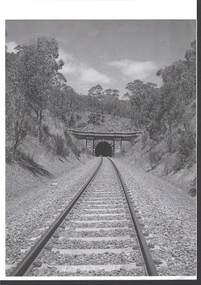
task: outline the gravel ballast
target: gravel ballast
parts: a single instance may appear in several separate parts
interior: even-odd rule
[[[157,269],[160,276],[196,276],[196,270],[197,251],[196,242],[197,231],[196,214],[196,198],[192,198],[182,189],[174,186],[160,178],[146,172],[135,164],[129,164],[127,160],[120,159],[113,159],[120,171],[130,191],[133,201],[133,205],[138,211],[138,215],[144,225],[144,230],[149,234],[145,237],[151,248],[152,246],[151,252],[153,257],[158,264]]]
[[[136,234],[133,229],[130,223],[131,219],[126,201],[112,165],[107,159],[103,159],[103,163],[97,175],[72,209],[61,225],[55,232],[35,261],[33,266],[27,273],[28,276],[41,276],[41,274],[62,276],[65,272],[65,276],[77,274],[82,276],[89,275],[93,272],[95,277],[100,274],[105,275],[110,275],[110,271],[115,272],[117,276],[124,268],[129,276],[132,271],[133,276],[140,275],[146,275],[146,271],[140,248],[138,243]],[[100,209],[86,210],[91,204],[98,205],[107,206],[107,209]],[[115,203],[121,207],[120,215],[117,209],[111,209]],[[83,225],[88,223],[95,224],[95,227],[88,227],[84,228]],[[116,227],[103,227],[104,225],[115,223]],[[127,221],[124,225],[116,223]],[[98,227],[101,223],[102,227]]]
[[[54,234],[35,263],[30,275],[43,276],[134,276],[145,275],[137,243],[132,231],[130,231],[131,223],[125,204],[125,198],[119,190],[119,186],[110,162],[104,159],[100,172],[76,205],[71,211],[61,226]],[[128,188],[137,217],[160,276],[196,276],[196,199],[189,196],[182,189],[178,188],[132,164],[127,163],[125,159],[115,158],[113,159],[120,171]],[[47,186],[32,189],[23,195],[8,200],[7,205],[6,228],[6,254],[7,276],[23,257],[70,201],[98,165],[99,159],[94,158],[54,180],[50,180]],[[132,251],[128,252],[131,247]]]
[[[37,187],[30,189],[25,193],[21,193],[21,195],[13,195],[13,200],[10,195],[6,205],[6,260],[7,276],[12,271],[15,266],[22,258],[34,243],[39,239],[41,235],[47,228],[50,225],[78,191],[85,181],[89,178],[91,174],[97,166],[99,162],[98,157],[78,164],[78,166],[71,169],[67,169],[65,174],[52,181],[51,178],[44,187]],[[10,192],[8,188],[6,192]]]

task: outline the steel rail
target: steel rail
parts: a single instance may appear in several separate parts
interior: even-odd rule
[[[141,250],[144,260],[147,272],[149,276],[157,276],[158,274],[153,260],[151,255],[147,244],[143,234],[141,230],[140,225],[134,211],[132,203],[130,198],[129,198],[127,185],[125,183],[119,170],[114,162],[114,161],[109,158],[108,158],[112,164],[114,168],[121,186],[125,195],[127,203],[129,208],[130,214],[132,218],[133,224],[136,231],[138,240]]]
[[[56,230],[60,225],[74,205],[96,176],[102,164],[103,160],[103,158],[101,158],[100,162],[95,170],[91,176],[87,181],[81,188],[71,201],[49,228],[41,237],[31,249],[17,266],[11,274],[11,276],[20,276],[24,275],[38,255],[52,236]]]

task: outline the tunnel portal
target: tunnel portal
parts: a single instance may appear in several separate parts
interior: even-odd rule
[[[111,145],[107,142],[103,141],[103,142],[98,143],[95,149],[95,155],[98,156],[107,156],[111,157],[112,155],[112,149]]]

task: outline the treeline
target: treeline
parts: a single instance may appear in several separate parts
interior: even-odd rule
[[[148,141],[151,146],[150,151],[150,159],[153,160],[153,164],[158,163],[167,152],[171,154],[175,153],[176,155],[175,161],[173,167],[175,171],[180,169],[187,164],[191,165],[195,162],[196,132],[196,46],[196,42],[194,41],[186,52],[184,58],[175,62],[169,66],[159,70],[156,74],[162,78],[162,85],[159,89],[154,83],[145,83],[139,80],[136,80],[127,84],[126,89],[129,91],[124,95],[128,97],[130,104],[130,117],[133,123],[136,127],[144,130],[144,146]],[[162,148],[156,147],[162,142],[166,144]]]

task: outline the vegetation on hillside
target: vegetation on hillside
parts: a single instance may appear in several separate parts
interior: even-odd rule
[[[91,87],[85,96],[77,93],[72,87],[67,84],[67,80],[62,73],[62,68],[65,63],[59,59],[59,49],[57,41],[51,38],[40,37],[31,42],[17,47],[15,53],[6,53],[6,136],[7,160],[11,161],[19,151],[21,143],[29,136],[37,138],[39,142],[54,149],[55,154],[65,157],[69,152],[68,147],[70,142],[73,151],[79,156],[79,152],[75,147],[65,129],[69,128],[87,126],[82,121],[82,114],[88,114],[87,124],[98,126],[103,125],[108,114],[114,118],[127,118],[132,128],[142,129],[144,133],[142,139],[143,147],[149,146],[150,160],[154,168],[167,153],[174,154],[175,159],[174,172],[180,169],[185,165],[192,165],[195,161],[196,133],[195,125],[196,107],[196,41],[192,42],[183,59],[161,69],[156,74],[162,78],[162,86],[158,87],[154,83],[141,81],[136,79],[126,85],[127,92],[123,95],[116,89],[105,89],[99,84]],[[63,130],[63,134],[51,133],[51,127],[47,125],[47,116],[61,122]],[[159,147],[162,141],[163,147]],[[121,100],[123,96],[125,100]]]
[[[71,108],[72,103],[75,91],[66,84],[66,79],[60,71],[64,63],[62,60],[58,60],[58,45],[55,39],[40,38],[26,45],[18,46],[15,53],[6,53],[6,136],[7,160],[11,161],[19,156],[19,148],[21,143],[25,140],[28,135],[38,138],[39,142],[47,145],[54,150],[57,155],[65,156],[69,154],[66,148],[67,140],[65,134],[52,133],[49,129],[54,128],[47,125],[48,119],[48,115],[56,120],[66,120],[66,115]]]
[[[117,102],[117,90],[106,97],[103,104],[103,96],[97,92],[98,88],[102,89],[101,85],[93,87],[87,96],[82,96],[76,93],[72,87],[67,85],[67,81],[61,72],[64,61],[58,60],[59,56],[59,49],[57,41],[51,38],[40,37],[30,43],[22,45],[16,47],[16,52],[10,53],[6,52],[6,136],[7,160],[11,160],[15,157],[20,145],[26,138],[29,135],[37,137],[40,143],[44,143],[48,136],[52,138],[46,124],[47,113],[53,118],[60,121],[64,124],[64,128],[69,127],[74,127],[76,121],[80,120],[79,112],[83,112],[87,111],[90,113],[88,120],[92,120],[92,124],[97,124],[97,118],[101,116],[96,114],[101,110],[102,114],[106,112],[111,113],[116,112],[114,106],[114,98]],[[54,139],[57,149],[57,153],[65,155],[66,151],[60,147],[67,143],[57,136]],[[125,111],[124,105],[118,101],[118,106],[122,105],[122,117]],[[102,115],[101,122],[105,119]],[[116,92],[116,95],[112,94]]]
[[[175,163],[172,170],[177,171],[186,165],[191,167],[195,160],[196,136],[196,126],[195,122],[196,116],[196,44],[194,40],[191,44],[190,49],[186,51],[184,59],[175,62],[171,65],[159,70],[156,74],[162,78],[163,85],[159,88],[152,83],[145,83],[139,80],[136,80],[127,84],[127,88],[129,92],[128,95],[131,106],[131,120],[137,127],[144,130],[144,134],[143,141],[144,145],[149,144],[150,159],[154,166],[162,160],[163,155],[176,153],[175,159]],[[162,148],[157,147],[161,144],[162,141],[164,144]]]

